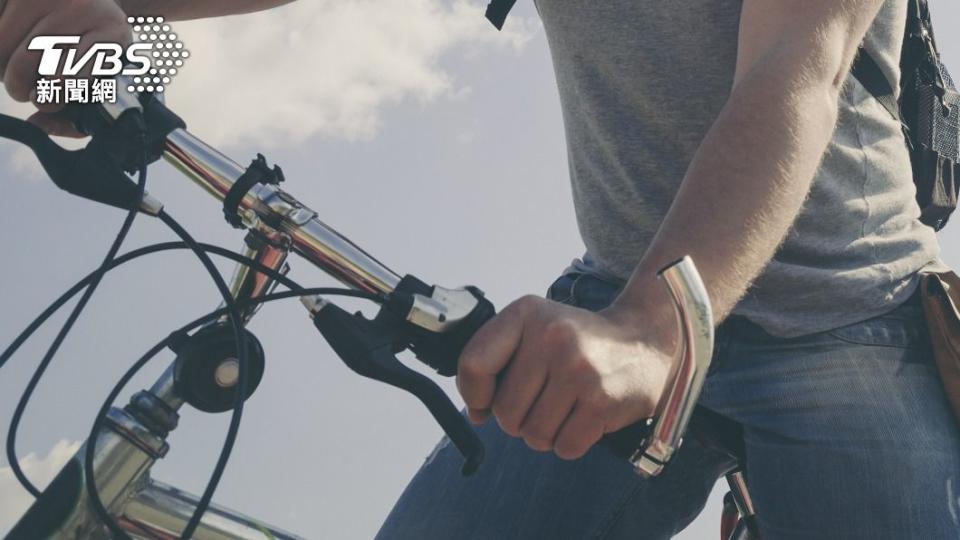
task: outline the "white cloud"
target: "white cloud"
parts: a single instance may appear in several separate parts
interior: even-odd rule
[[[56,475],[62,467],[76,452],[82,443],[75,441],[59,440],[45,457],[39,457],[34,453],[27,454],[20,461],[22,468],[29,479],[37,486],[41,488],[49,483]],[[0,467],[0,530],[0,535],[4,535],[17,521],[29,507],[33,499],[20,485],[14,476],[11,467]]]
[[[176,23],[173,27],[192,55],[171,85],[167,101],[198,135],[218,145],[254,140],[259,145],[293,144],[313,135],[352,140],[365,140],[377,134],[382,110],[388,105],[409,101],[421,104],[443,97],[455,99],[470,90],[459,85],[439,61],[454,51],[465,56],[495,49],[521,49],[532,33],[532,22],[516,17],[504,32],[498,32],[484,19],[482,5],[465,0],[310,0],[254,15]]]
[[[218,146],[251,141],[260,146],[292,145],[314,135],[346,140],[366,140],[378,133],[384,108],[401,102],[420,106],[437,99],[464,99],[470,97],[470,87],[459,83],[440,60],[454,61],[472,56],[521,50],[533,34],[535,21],[514,16],[503,32],[497,32],[482,15],[486,0],[310,0],[255,14],[173,23],[173,28],[191,55],[165,95],[171,107],[186,120],[192,132]],[[15,103],[0,91],[0,112],[24,118],[32,112],[32,106]],[[36,171],[22,152],[13,155],[16,172]]]

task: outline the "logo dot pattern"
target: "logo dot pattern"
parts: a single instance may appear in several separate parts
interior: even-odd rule
[[[139,42],[149,44],[151,48],[150,55],[152,62],[147,74],[132,78],[133,84],[128,86],[127,90],[131,92],[140,92],[144,91],[162,93],[171,82],[171,77],[177,74],[179,68],[183,66],[185,60],[191,55],[169,24],[165,24],[165,18],[157,16],[130,16],[127,20]]]

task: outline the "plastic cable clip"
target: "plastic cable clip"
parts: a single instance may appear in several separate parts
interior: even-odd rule
[[[253,160],[246,170],[237,180],[229,190],[223,201],[223,212],[226,220],[232,227],[240,229],[245,228],[242,219],[239,215],[239,206],[244,196],[257,184],[278,184],[285,180],[282,169],[276,165],[271,169],[268,165],[264,156],[258,153],[257,158]]]

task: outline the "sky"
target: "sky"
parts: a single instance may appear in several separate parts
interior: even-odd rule
[[[192,56],[167,91],[168,104],[185,118],[192,131],[244,164],[259,151],[285,169],[288,190],[317,211],[320,217],[400,273],[412,273],[433,284],[481,286],[498,307],[525,293],[541,293],[582,248],[574,221],[559,103],[544,34],[531,2],[519,2],[503,33],[496,33],[482,17],[482,6],[476,0],[312,0],[258,14],[174,25]],[[246,406],[238,441],[215,501],[309,538],[371,538],[406,483],[439,438],[440,431],[420,404],[406,393],[356,376],[342,364],[312,327],[298,301],[265,306],[249,325],[268,351],[265,380]],[[23,420],[18,445],[28,475],[42,484],[50,479],[83,439],[103,398],[126,368],[171,329],[218,305],[218,295],[196,261],[178,253],[140,261],[108,276],[49,370]],[[99,263],[123,217],[121,212],[66,195],[45,180],[28,151],[0,143],[0,173],[6,193],[0,219],[8,255],[0,271],[0,343],[7,345],[48,303]],[[226,430],[228,415],[205,415],[184,408],[179,428],[170,436],[171,453],[154,467],[154,477],[197,494],[204,488]],[[243,235],[225,224],[218,204],[162,162],[150,168],[149,189],[199,239],[239,250]],[[5,433],[19,394],[63,317],[39,332],[4,369],[0,382],[0,432]],[[960,74],[960,37],[949,24],[960,19],[960,6],[951,0],[931,0],[943,56]],[[30,502],[0,457],[0,533],[10,526]],[[688,540],[715,537],[721,491],[717,489],[703,515],[679,537]],[[128,248],[172,238],[160,224],[141,217],[126,244]],[[319,287],[334,283],[304,260],[291,257],[292,278]],[[953,223],[941,236],[946,262],[960,268],[960,225]],[[120,401],[153,381],[173,357],[160,357],[128,386]],[[28,109],[0,96],[0,112],[26,117]],[[442,386],[459,403],[452,380]]]

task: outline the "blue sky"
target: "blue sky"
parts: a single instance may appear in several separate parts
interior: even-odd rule
[[[319,212],[322,218],[401,273],[414,273],[431,283],[480,285],[499,306],[527,292],[540,293],[582,248],[573,216],[560,111],[547,47],[531,3],[519,2],[503,36],[483,21],[479,4],[436,0],[331,2],[317,0],[247,17],[174,25],[193,56],[169,90],[169,104],[182,113],[193,130],[244,164],[260,150],[286,170],[287,189]],[[400,391],[356,377],[335,358],[296,301],[263,308],[250,326],[266,347],[268,362],[265,380],[245,410],[239,441],[215,500],[307,537],[369,539],[401,490],[440,435],[419,403]],[[48,373],[24,419],[18,446],[21,456],[31,454],[30,473],[46,479],[89,429],[95,409],[124,369],[173,327],[218,305],[217,295],[197,263],[183,254],[150,259],[108,277]],[[7,308],[0,316],[0,343],[7,344],[43,307],[99,261],[122,218],[122,214],[64,194],[43,179],[27,154],[0,144],[0,172],[6,195],[0,221],[8,254],[0,271],[0,297]],[[184,410],[180,428],[171,436],[172,453],[155,468],[156,478],[196,493],[204,486],[226,429],[227,418]],[[242,235],[223,223],[219,205],[165,164],[151,168],[150,189],[199,239],[239,249]],[[50,324],[6,367],[0,381],[0,411],[12,411],[28,376],[53,334]],[[944,55],[960,74],[960,38],[946,23],[960,20],[960,7],[948,0],[932,0]],[[10,525],[19,495],[7,470],[0,468],[0,532]],[[171,239],[160,225],[142,218],[128,242],[129,247]],[[716,496],[703,516],[685,534],[684,538],[714,537],[718,510]],[[941,237],[947,261],[960,268],[960,225],[954,223]],[[331,280],[295,256],[291,275],[305,284],[331,284]],[[129,386],[128,394],[150,383],[171,358],[163,357]],[[25,110],[0,97],[0,111],[24,116]],[[0,432],[6,432],[9,414],[1,413]],[[443,386],[455,397],[451,380]]]

